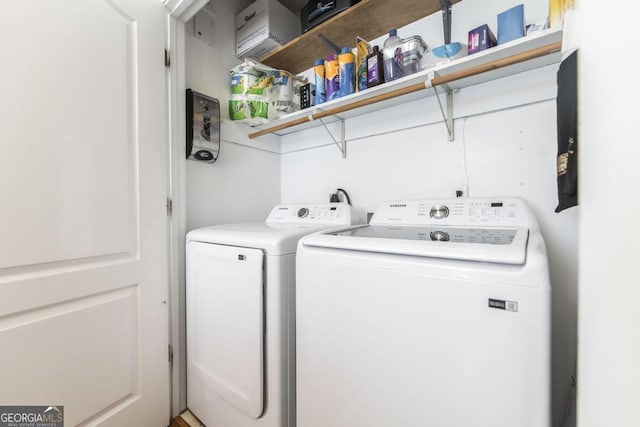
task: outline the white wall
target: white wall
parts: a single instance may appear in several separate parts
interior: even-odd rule
[[[327,199],[329,193],[339,187],[347,189],[360,218],[386,200],[453,196],[455,189],[468,187],[468,196],[520,196],[529,201],[538,217],[548,250],[553,288],[553,369],[554,425],[559,426],[569,390],[570,376],[574,373],[576,353],[577,255],[577,228],[578,210],[574,208],[559,214],[553,213],[557,203],[555,162],[557,153],[555,105],[557,65],[462,90],[454,95],[455,141],[449,143],[436,99],[429,98],[345,121],[348,158],[343,158],[322,127],[282,136],[282,202],[289,203]],[[453,7],[453,40],[466,40],[466,30],[487,22],[496,31],[495,15],[513,5],[512,1],[473,2],[466,0]],[[430,46],[442,44],[440,13],[398,30],[401,37],[420,34]],[[528,22],[537,21],[547,16],[547,2],[524,2]],[[337,125],[329,126],[339,135]]]
[[[186,37],[186,87],[220,99],[222,121],[220,158],[213,164],[186,161],[186,217],[187,230],[205,226],[232,222],[264,220],[273,205],[280,201],[280,144],[277,136],[269,136],[253,142],[247,138],[247,127],[228,121],[229,70],[240,62],[235,58],[235,14],[244,6],[243,2],[217,1],[210,4],[209,9],[215,15],[213,46],[193,37]]]
[[[595,2],[581,1],[579,7],[581,30],[581,49],[579,53],[579,144],[581,213],[580,242],[578,423],[580,427],[621,426],[640,426],[640,334],[639,330],[640,320],[640,279],[638,273],[638,263],[640,252],[640,230],[638,226],[640,170],[637,163],[640,158],[640,129],[638,125],[640,83],[637,77],[640,73],[637,51],[628,49],[627,40],[635,40],[640,6],[636,1],[616,2],[616,8],[609,8]],[[611,36],[602,38],[602,33]]]

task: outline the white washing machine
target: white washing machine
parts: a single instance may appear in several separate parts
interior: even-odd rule
[[[406,201],[383,204],[375,213],[369,225],[307,235],[299,243],[297,262],[297,422],[300,427],[550,427],[550,289],[546,249],[535,218],[524,200],[511,198]]]
[[[295,287],[295,254],[297,242],[303,235],[323,229],[351,225],[351,209],[341,202],[321,205],[282,205],[274,207],[265,223],[245,223],[208,227],[192,231],[188,234],[186,246],[187,296],[187,406],[207,427],[295,427]]]

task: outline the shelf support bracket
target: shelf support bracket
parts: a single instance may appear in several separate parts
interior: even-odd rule
[[[455,138],[453,120],[453,92],[447,85],[445,90],[446,92],[446,115],[445,113],[436,88],[434,85],[434,91],[436,91],[436,95],[438,100],[439,106],[445,120],[445,124],[447,128],[448,138],[449,141],[454,141]]]
[[[439,93],[437,89],[437,86],[432,84],[432,81],[436,74],[434,72],[430,73],[425,85],[428,88],[433,88],[436,96],[441,113],[443,117],[446,128],[447,128],[448,138],[449,142],[455,140],[453,121],[453,92],[449,86],[445,84],[443,84],[446,95],[446,112],[443,106]]]
[[[341,133],[341,137],[340,141],[336,140],[332,133],[328,128],[322,119],[320,117],[319,121],[331,138],[336,145],[340,149],[343,158],[346,158],[347,146],[345,136],[345,120],[340,118]]]

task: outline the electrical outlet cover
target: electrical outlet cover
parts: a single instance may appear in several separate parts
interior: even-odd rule
[[[215,16],[209,12],[204,10],[198,13],[194,18],[194,23],[195,27],[194,32],[194,37],[199,39],[205,43],[210,46],[214,46],[214,26]]]

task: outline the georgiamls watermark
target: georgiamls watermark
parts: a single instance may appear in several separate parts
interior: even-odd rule
[[[54,406],[0,406],[0,427],[64,427],[64,407],[60,405]]]

